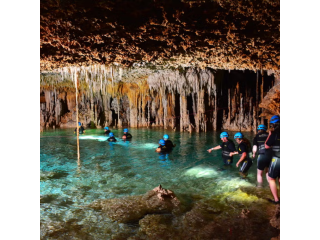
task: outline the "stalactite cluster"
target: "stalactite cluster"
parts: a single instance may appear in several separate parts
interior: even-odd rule
[[[280,0],[210,0],[196,1],[149,0],[89,1],[67,0],[60,1],[48,0],[41,2],[40,30],[41,70],[50,70],[67,66],[87,66],[95,64],[108,64],[117,63],[123,66],[131,66],[135,63],[140,62],[161,66],[178,68],[180,66],[220,69],[255,70],[270,70],[279,71],[280,67]]]
[[[182,131],[189,131],[204,132],[208,130],[227,129],[232,130],[251,131],[259,123],[264,121],[257,116],[262,112],[258,106],[265,94],[273,85],[273,76],[247,71],[219,71],[208,68],[203,69],[195,68],[188,68],[176,70],[156,70],[145,67],[129,68],[124,68],[117,66],[94,65],[86,67],[66,67],[47,74],[41,74],[40,93],[40,123],[42,127],[75,127],[75,76],[79,82],[79,116],[84,125],[94,127],[113,126],[120,127],[124,126],[135,127],[160,126]]]

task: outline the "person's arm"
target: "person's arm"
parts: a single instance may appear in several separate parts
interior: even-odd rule
[[[237,168],[241,162],[245,159],[246,159],[247,153],[245,152],[243,152],[239,160],[236,165]]]
[[[255,158],[255,154],[257,150],[257,146],[255,145],[253,145],[252,152],[253,152],[252,157]]]
[[[269,131],[269,133],[268,137],[265,142],[265,149],[270,149],[272,146],[274,141],[272,137],[272,131]]]
[[[210,154],[212,150],[216,150],[221,149],[221,146],[219,145],[215,147],[207,150]]]

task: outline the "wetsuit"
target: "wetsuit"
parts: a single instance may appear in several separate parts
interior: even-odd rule
[[[111,130],[106,130],[104,133],[104,134],[109,135],[110,131]]]
[[[83,134],[84,129],[85,130],[83,126],[80,126],[79,129],[79,134]],[[76,127],[74,131],[75,131],[76,133],[77,129]]]
[[[126,139],[131,139],[132,137],[133,136],[129,133],[124,133],[123,137],[124,136],[126,136]]]
[[[115,137],[109,137],[107,140],[107,141],[112,142],[116,142],[117,141]]]
[[[239,145],[238,148],[238,152],[240,156],[245,152],[246,152],[246,158],[241,162],[241,166],[239,170],[239,172],[246,173],[252,165],[252,159],[248,157],[249,150],[247,146],[247,144],[242,141]]]
[[[165,140],[165,146],[168,150],[169,151],[173,149],[174,145],[171,140]]]
[[[222,142],[222,144],[220,146],[222,150],[222,156],[223,160],[226,165],[229,165],[233,163],[233,156],[231,157],[228,155],[232,152],[236,151],[235,146],[235,145],[232,141],[228,140],[227,142]]]
[[[162,149],[161,150],[160,154],[161,153],[166,153],[170,151],[166,146],[160,145],[158,148]]]
[[[264,169],[269,167],[271,161],[272,155],[272,150],[270,149],[265,149],[265,145],[264,144],[268,136],[268,133],[264,132],[260,133],[258,133],[253,140],[253,145],[256,145],[257,147],[258,156],[257,161],[257,168],[260,170],[264,170]]]
[[[278,178],[276,177],[280,178],[280,130],[279,128],[274,131],[273,131],[268,140],[266,143],[268,146],[272,146],[272,159],[269,168],[268,176],[274,179]]]

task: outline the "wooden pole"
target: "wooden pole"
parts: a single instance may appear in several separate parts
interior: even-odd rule
[[[79,137],[79,126],[78,121],[79,123],[78,108],[78,83],[77,76],[77,72],[75,69],[74,77],[75,81],[76,95],[76,116],[77,122],[76,120],[77,128],[77,154],[78,158],[77,163],[79,168],[81,165],[80,158],[80,154]]]

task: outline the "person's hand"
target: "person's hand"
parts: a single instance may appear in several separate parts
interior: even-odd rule
[[[157,147],[156,152],[161,152],[161,150],[162,149],[158,148]]]
[[[231,157],[234,155],[232,152],[228,155]]]
[[[255,153],[254,154],[253,152],[252,157],[255,158]]]
[[[240,162],[237,162],[236,167],[239,167]]]
[[[126,139],[126,136],[122,136],[122,139]]]
[[[210,154],[212,150],[212,149],[213,148],[207,150]]]

